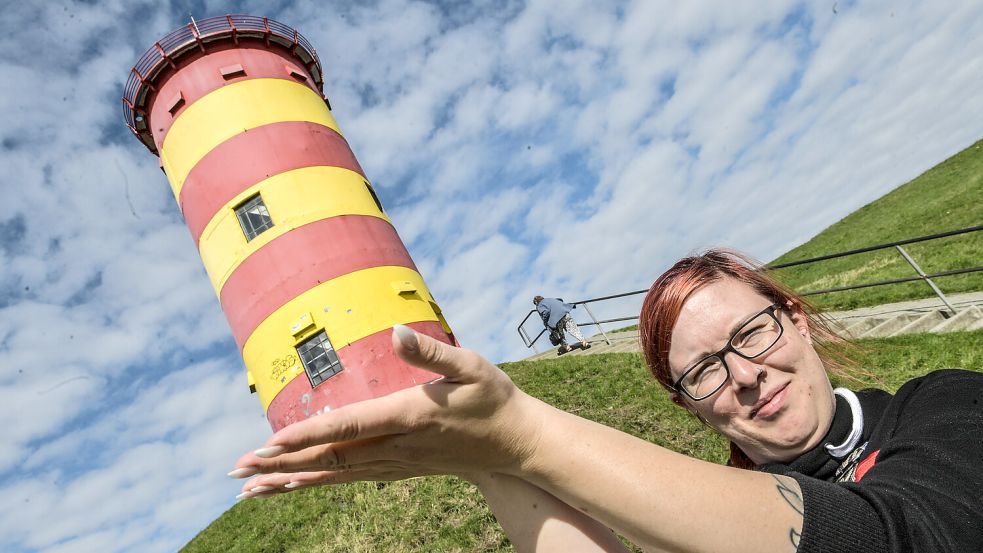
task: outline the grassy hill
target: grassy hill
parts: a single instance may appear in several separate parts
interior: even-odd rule
[[[268,499],[242,501],[212,523],[182,550],[188,552],[376,552],[513,551],[474,487],[455,478],[441,477],[389,483],[366,483],[304,490]],[[622,430],[680,452],[719,463],[726,457],[724,442],[672,403],[645,370],[639,354],[626,353],[562,358],[548,361],[511,363],[502,366],[522,389],[563,409]],[[983,372],[983,331],[935,335],[925,334],[864,341],[863,366],[872,368],[884,385],[892,390],[911,377],[939,368],[960,366]]]
[[[857,210],[802,245],[779,257],[774,264],[819,256],[878,244],[983,224],[983,139],[877,200]],[[914,271],[895,249],[879,251],[778,270],[777,276],[798,291],[808,291],[882,280],[914,276]],[[904,246],[926,273],[983,265],[983,231],[969,234]],[[814,298],[819,306],[830,309],[844,309],[934,296],[924,281],[822,295]],[[983,290],[983,272],[939,278],[936,282],[945,293]]]

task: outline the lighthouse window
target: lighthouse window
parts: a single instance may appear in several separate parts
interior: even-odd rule
[[[315,387],[332,376],[342,371],[343,367],[325,332],[321,331],[297,347],[297,351],[313,387]]]
[[[384,212],[383,208],[379,199],[371,185],[367,181],[363,181],[366,187],[378,208],[380,212]]]
[[[259,194],[257,194],[247,200],[235,210],[236,214],[247,240],[251,240],[269,228],[273,226],[273,222],[268,210]]]

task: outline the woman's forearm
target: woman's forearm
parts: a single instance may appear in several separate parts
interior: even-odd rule
[[[610,529],[578,510],[573,508],[542,489],[514,476],[497,473],[486,473],[468,478],[478,486],[496,517],[518,552],[553,551],[623,553],[627,550]]]
[[[536,453],[517,470],[516,474],[627,537],[632,542],[650,551],[795,551],[802,526],[801,492],[795,479],[736,469],[687,457],[613,429],[547,406],[548,410],[544,424],[549,430],[540,436]]]

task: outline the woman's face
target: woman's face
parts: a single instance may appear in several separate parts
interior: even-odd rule
[[[821,361],[812,345],[805,315],[801,310],[785,308],[774,311],[784,330],[777,342],[765,353],[749,361],[731,352],[724,354],[731,376],[715,394],[695,402],[684,394],[679,395],[680,402],[736,444],[756,463],[790,461],[818,444],[829,428],[835,404],[831,386]],[[681,377],[684,371],[725,346],[734,331],[750,318],[770,306],[773,302],[740,281],[726,278],[698,289],[685,302],[672,332],[669,361],[673,382]]]

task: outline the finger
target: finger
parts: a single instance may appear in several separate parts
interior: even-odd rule
[[[298,452],[318,445],[372,438],[409,432],[413,427],[410,399],[420,391],[410,388],[381,397],[351,404],[305,420],[294,423],[282,429],[269,438],[263,447],[240,457],[235,464],[235,469],[228,475],[234,478],[248,477],[255,473],[252,469],[257,466],[266,466],[262,460],[273,458],[292,452]]]
[[[489,362],[474,352],[470,350],[450,345],[423,334],[419,333],[404,325],[394,325],[392,339],[394,350],[403,360],[413,365],[443,375],[449,382],[471,382],[485,365],[492,366]]]
[[[378,479],[372,477],[377,471],[355,471],[359,476],[348,476],[346,471],[320,471],[316,472],[295,473],[297,477],[303,475],[302,479],[288,481],[279,486],[274,487],[270,484],[263,486],[255,486],[244,490],[235,498],[239,500],[267,497],[299,489],[330,484],[335,484]]]
[[[401,447],[396,440],[400,435],[393,435],[361,440],[314,445],[295,452],[284,453],[271,458],[258,457],[254,452],[244,455],[235,465],[247,467],[250,474],[295,473],[299,472],[329,470],[383,460],[397,460],[409,453],[406,447]]]
[[[297,473],[284,487],[286,491],[326,485],[362,481],[395,480],[408,478],[418,475],[406,471],[386,466],[347,470]]]
[[[315,482],[320,478],[330,473],[330,471],[313,471],[311,472],[283,473],[277,473],[262,475],[252,479],[244,483],[241,489],[242,493],[261,493],[271,491],[287,492],[300,487],[305,484]]]
[[[279,473],[260,476],[252,479],[244,485],[240,494],[236,496],[237,500],[268,497],[300,489],[324,485],[339,484],[362,481],[392,481],[437,474],[437,471],[426,469],[412,469],[401,463],[385,462],[376,462],[367,464],[355,469],[331,471],[319,471],[292,473]]]
[[[333,485],[364,481],[394,481],[439,474],[438,472],[426,469],[412,470],[399,466],[380,465],[372,468],[341,471],[328,471],[321,473],[314,480],[305,480],[303,487],[323,485]]]
[[[269,493],[274,491],[287,492],[305,487],[311,487],[336,481],[339,474],[352,472],[358,474],[360,478],[366,478],[370,475],[386,475],[394,478],[397,474],[402,478],[407,478],[435,472],[424,469],[414,469],[402,462],[378,461],[350,468],[328,471],[314,471],[290,473],[275,473],[254,478],[244,484],[241,492],[254,494],[263,493]]]
[[[235,497],[236,500],[240,500],[256,497],[267,497],[288,491],[281,486],[275,486],[268,484],[256,484],[255,483],[243,487],[241,493]]]

